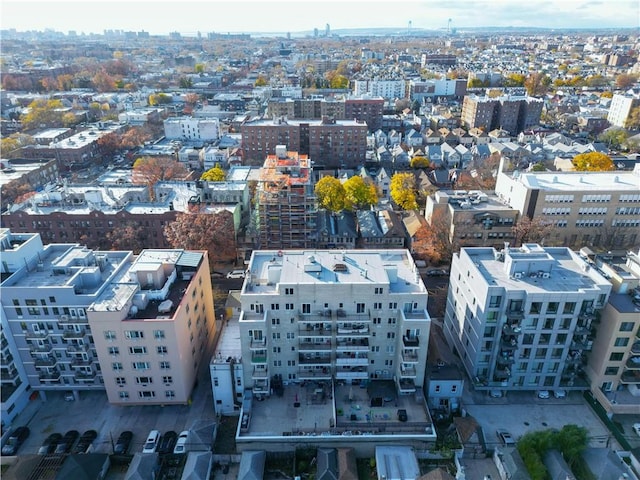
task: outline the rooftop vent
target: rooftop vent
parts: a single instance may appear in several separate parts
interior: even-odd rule
[[[335,272],[347,272],[348,270],[347,266],[345,264],[341,263],[336,263],[335,265],[334,263],[333,270]]]

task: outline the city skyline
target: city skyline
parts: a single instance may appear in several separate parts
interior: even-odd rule
[[[542,28],[559,29],[584,28],[638,28],[640,6],[636,0],[617,0],[613,9],[612,2],[581,0],[558,1],[552,0],[523,4],[517,0],[470,1],[466,0],[453,0],[446,3],[408,0],[392,4],[376,0],[324,1],[291,1],[241,0],[233,2],[218,0],[206,2],[199,0],[173,4],[167,1],[152,2],[148,0],[129,2],[121,1],[1,1],[2,29],[14,29],[18,31],[51,30],[67,33],[72,30],[79,34],[102,33],[106,30],[145,31],[156,36],[176,31],[186,35],[205,34],[209,32],[228,33],[274,33],[283,34],[317,30],[324,32],[328,24],[332,31],[344,29],[377,28],[444,30],[448,28],[465,29],[488,27]]]

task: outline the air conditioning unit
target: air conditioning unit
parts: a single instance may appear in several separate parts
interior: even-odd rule
[[[519,279],[522,277],[522,276],[521,272],[515,272],[514,274],[514,278]]]
[[[545,271],[542,275],[542,279],[543,278],[547,279],[550,278],[550,273],[546,272]]]
[[[69,315],[61,315],[60,317],[60,321],[69,321]]]

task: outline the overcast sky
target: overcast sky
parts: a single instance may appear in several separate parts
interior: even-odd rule
[[[106,29],[117,29],[129,31],[146,31],[152,34],[166,34],[174,30],[185,34],[215,32],[259,32],[282,33],[325,29],[327,23],[331,29],[370,27],[390,27],[406,30],[411,23],[412,28],[445,29],[450,18],[452,27],[462,28],[480,26],[515,26],[561,28],[581,28],[598,27],[605,28],[638,27],[640,20],[640,0],[409,0],[293,0],[289,1],[247,0],[225,1],[221,0],[171,1],[162,0],[112,1],[93,0],[65,1],[0,0],[1,29],[14,28],[20,31],[52,29],[66,33],[71,30],[81,33],[102,33]]]

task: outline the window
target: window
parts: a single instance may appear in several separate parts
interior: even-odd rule
[[[363,303],[357,303],[356,306],[356,312],[359,313],[364,313],[365,311],[365,304]]]
[[[375,293],[376,295],[380,295],[383,294],[384,290],[383,287],[376,287],[375,289]]]
[[[165,397],[169,399],[173,399],[175,396],[175,391],[171,390],[167,390],[166,392],[165,390]]]
[[[115,380],[116,384],[120,387],[126,385],[126,378],[124,377],[116,377]]]
[[[119,355],[119,347],[108,347],[108,354],[111,355]]]
[[[155,339],[160,340],[165,338],[165,334],[164,330],[154,330],[153,334]]]
[[[281,353],[281,347],[273,347],[273,350],[272,348],[273,353]]]
[[[119,371],[123,370],[123,367],[121,362],[113,362],[112,365],[112,369],[115,371]]]
[[[167,353],[167,347],[165,346],[157,346],[157,353],[160,355],[166,355]]]
[[[147,350],[146,347],[142,346],[136,346],[132,347],[129,347],[129,350],[130,354],[134,355],[138,355],[147,354]]]
[[[502,299],[502,296],[491,296],[490,298],[489,307],[492,308],[496,308],[500,307]]]
[[[574,313],[575,307],[576,307],[576,303],[574,302],[567,302],[564,304],[563,313],[564,314],[570,314]]]
[[[133,369],[136,370],[146,370],[150,368],[150,366],[148,362],[133,362],[132,365]]]
[[[279,310],[280,305],[278,304],[271,304],[271,310]]]
[[[166,361],[163,361],[159,362],[160,369],[167,370],[165,369],[170,369],[170,362]]]
[[[533,302],[531,305],[530,309],[530,313],[533,314],[537,314],[541,313],[541,306],[542,306],[541,302]]]
[[[395,332],[387,332],[387,339],[394,339],[395,337]]]
[[[26,299],[25,302],[28,308],[27,309],[29,315],[33,315],[35,316],[40,315],[40,310],[37,306],[38,304],[36,300],[34,299]]]
[[[615,340],[614,346],[619,347],[625,347],[627,346],[629,342],[629,338],[619,337]]]
[[[272,318],[271,321],[272,325],[277,326],[275,325],[280,325],[280,319],[278,318]]]
[[[390,302],[389,305],[389,309],[397,309],[397,302]]]
[[[153,382],[152,377],[144,376],[140,376],[142,377],[136,377],[136,383],[140,385],[145,385]]]
[[[373,309],[378,310],[382,309],[382,303],[380,302],[374,302],[373,307]]]
[[[559,306],[558,302],[549,302],[547,307],[547,311],[546,312],[550,314],[554,314],[558,312],[558,306]]]
[[[125,331],[125,337],[128,339],[143,339],[144,337],[144,332],[142,331]]]
[[[172,376],[163,376],[162,379],[163,383],[166,384],[171,384],[173,383],[173,379]]]
[[[154,398],[155,398],[155,392],[153,391],[140,391],[138,392],[139,398],[147,399]]]
[[[612,361],[621,361],[623,358],[624,354],[620,352],[613,352],[615,353],[611,353],[609,360]]]
[[[311,312],[311,304],[305,303],[303,304],[302,305],[302,313],[305,314],[310,314]]]
[[[633,331],[634,326],[634,322],[622,322],[620,326],[620,331],[623,332],[629,332]]]
[[[119,398],[123,400],[127,400],[129,397],[129,393],[125,391],[120,391],[119,394]]]
[[[292,288],[285,288],[285,295],[293,295],[294,293],[294,289]]]
[[[286,303],[285,306],[285,310],[294,310],[294,304],[292,303]]]
[[[295,339],[295,335],[294,332],[289,332],[286,334],[286,338],[289,339]]]
[[[116,335],[115,331],[108,330],[110,331],[105,331],[104,334],[105,339],[110,341],[116,339]]]
[[[607,367],[605,370],[604,374],[607,375],[617,375],[619,368],[617,367]]]

